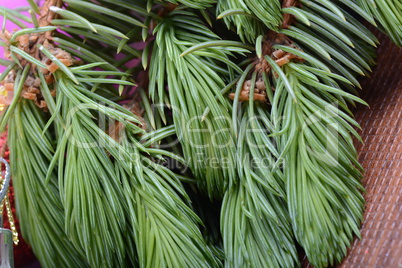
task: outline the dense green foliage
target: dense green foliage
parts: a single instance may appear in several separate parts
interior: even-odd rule
[[[15,23],[22,29],[10,34],[3,29],[1,45],[6,49],[7,59],[0,62],[8,67],[0,76],[3,89],[13,90],[14,97],[0,118],[0,130],[8,126],[11,161],[18,214],[23,235],[44,267],[300,267],[297,249],[299,244],[315,267],[332,266],[343,259],[355,235],[359,236],[364,204],[361,181],[363,171],[351,138],[360,139],[355,129],[359,127],[348,106],[365,102],[358,97],[358,76],[370,74],[378,41],[361,21],[366,20],[384,30],[397,45],[402,43],[402,5],[397,2],[377,0],[303,0],[299,1],[223,0],[139,1],[119,0],[67,0],[63,1],[47,0],[42,8],[30,0],[31,18],[0,6],[5,19]],[[179,163],[189,168],[185,170],[165,163]],[[48,22],[45,15],[54,16]],[[220,207],[220,215],[213,214]]]

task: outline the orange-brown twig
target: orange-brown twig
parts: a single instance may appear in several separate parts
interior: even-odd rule
[[[280,66],[282,66],[288,63],[292,60],[299,61],[305,60],[296,55],[282,50],[272,48],[276,45],[282,45],[294,48],[300,50],[293,42],[290,38],[282,34],[270,31],[266,36],[263,42],[262,47],[262,54],[267,55],[274,59],[276,63]],[[272,71],[271,67],[264,57],[254,59],[254,71],[257,72],[257,81],[254,87],[254,92],[253,96],[255,101],[263,102],[267,102],[267,97],[266,88],[262,78],[262,74],[264,73],[268,74]],[[250,97],[251,84],[251,80],[249,79],[244,82],[239,97],[239,101],[248,101]],[[228,97],[233,101],[235,97],[235,94],[231,93]],[[291,4],[296,1],[287,1],[286,0],[287,4]],[[274,75],[278,75],[275,72]]]
[[[289,28],[294,21],[294,16],[290,14],[284,14],[282,23],[281,28],[285,29]],[[284,0],[282,4],[282,8],[285,8],[290,7],[299,6],[300,4],[298,0]]]
[[[264,82],[261,80],[257,80],[254,86],[254,92],[253,96],[255,101],[266,102],[267,98],[266,89]],[[250,99],[251,81],[252,80],[248,80],[244,82],[242,89],[239,96],[239,101],[247,101]],[[235,93],[230,93],[229,96],[230,99],[233,100],[235,99]]]
[[[38,46],[42,45],[47,49],[66,66],[73,65],[74,61],[70,54],[57,47],[53,44],[53,31],[49,31],[40,33],[34,33],[18,36],[13,44],[10,43],[13,33],[9,33],[8,31],[4,31],[4,33],[0,34],[0,38],[4,39],[7,45],[5,48],[5,57],[12,60],[11,53],[8,46],[13,45],[42,62],[48,67],[39,69],[44,75],[47,84],[51,84],[54,80],[52,75],[59,67],[50,59],[40,52]],[[24,98],[32,100],[40,107],[46,109],[47,106],[40,91],[40,79],[35,75],[37,72],[37,67],[34,63],[29,62],[19,55],[14,54],[20,62],[21,66],[23,67],[28,64],[31,66],[30,71],[24,85],[21,95]],[[38,19],[39,27],[43,27],[51,25],[51,21],[57,17],[57,14],[51,11],[49,7],[53,6],[62,7],[62,0],[46,0],[44,4],[41,7],[39,17]],[[12,95],[14,88],[15,71],[11,71],[1,83],[4,89]]]

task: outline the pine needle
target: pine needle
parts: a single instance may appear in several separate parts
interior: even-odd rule
[[[173,117],[178,137],[182,143],[184,155],[191,169],[199,180],[200,187],[206,191],[211,198],[221,196],[234,175],[234,143],[233,130],[228,121],[230,109],[228,101],[224,99],[219,90],[224,87],[224,82],[219,73],[202,57],[190,54],[180,57],[196,41],[212,40],[216,41],[217,37],[204,26],[190,12],[183,16],[179,13],[167,17],[156,28],[157,35],[150,64],[150,71],[151,77],[149,90],[151,98],[159,107],[159,112],[164,115],[163,111],[165,94],[164,84],[165,80],[169,87],[169,97],[172,107]],[[227,58],[227,52],[206,46],[205,50],[220,57]],[[224,161],[230,164],[226,167],[214,166],[211,161]],[[202,117],[207,106],[212,111],[204,118]]]

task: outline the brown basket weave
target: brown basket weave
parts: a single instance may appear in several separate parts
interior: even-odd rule
[[[366,171],[363,183],[367,191],[365,195],[366,206],[362,228],[362,239],[355,241],[347,257],[340,267],[344,268],[355,267],[402,268],[402,50],[395,45],[383,34],[377,34],[381,44],[378,50],[378,64],[373,70],[372,77],[362,80],[362,97],[371,107],[358,107],[356,111],[356,118],[362,128],[361,134],[364,144],[356,143],[359,153],[359,159]]]

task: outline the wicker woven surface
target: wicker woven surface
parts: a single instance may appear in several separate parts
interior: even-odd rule
[[[355,267],[398,268],[402,267],[402,50],[393,44],[382,34],[378,34],[381,44],[378,50],[378,64],[373,70],[372,77],[362,81],[363,92],[362,97],[371,107],[359,107],[356,111],[356,118],[362,128],[361,134],[365,144],[357,144],[359,159],[366,171],[363,183],[367,191],[365,195],[366,207],[362,229],[362,239],[355,241],[347,257],[341,266],[343,268]]]

